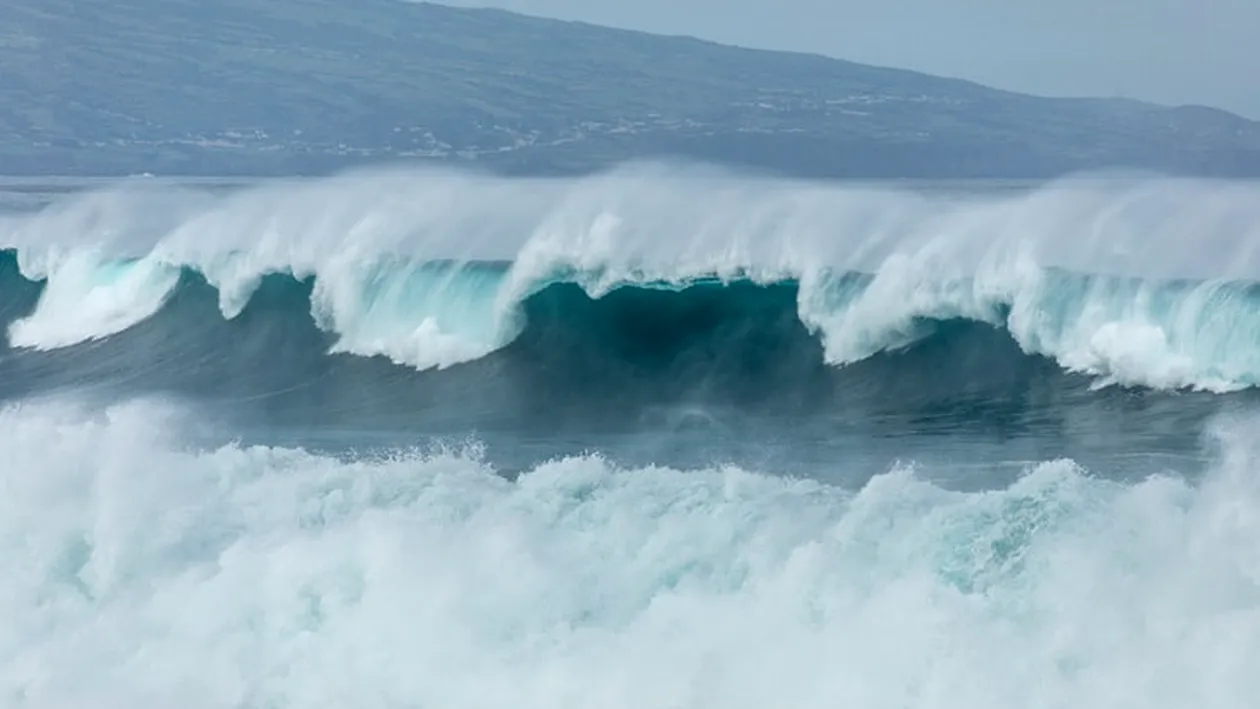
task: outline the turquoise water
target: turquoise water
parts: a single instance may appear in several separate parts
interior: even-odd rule
[[[148,182],[8,186],[0,195],[0,447],[0,563],[0,696],[6,706],[757,707],[1250,707],[1260,678],[1260,488],[1256,484],[1260,315],[1256,297],[1260,204],[1254,185],[1141,180],[1019,185],[816,184],[663,170],[537,181],[403,170],[251,185]]]

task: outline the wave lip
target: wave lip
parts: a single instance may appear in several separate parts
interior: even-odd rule
[[[1068,370],[1095,376],[1099,385],[1117,384],[1165,389],[1193,388],[1221,392],[1251,387],[1260,382],[1260,288],[1256,284],[1215,282],[1152,282],[1139,279],[1082,275],[1042,269],[1033,265],[955,279],[906,275],[891,267],[876,274],[818,274],[807,280],[726,278],[698,274],[681,281],[660,280],[643,271],[618,281],[604,271],[584,272],[554,267],[554,278],[522,287],[514,265],[499,263],[377,259],[373,266],[329,270],[315,276],[307,313],[289,313],[292,318],[308,317],[336,338],[329,352],[385,358],[418,369],[443,368],[480,359],[512,343],[528,326],[526,303],[553,286],[571,284],[600,300],[617,291],[672,292],[679,296],[660,305],[685,309],[698,288],[726,288],[742,283],[761,287],[778,284],[795,288],[799,322],[822,339],[824,361],[841,367],[933,337],[950,320],[966,320],[1001,327],[1029,354],[1050,357]],[[45,285],[33,312],[9,324],[10,345],[47,351],[116,335],[155,315],[178,288],[182,269],[152,257],[106,262],[95,253],[72,253],[48,266]],[[593,328],[617,328],[618,322],[590,323]]]
[[[14,346],[45,350],[65,347],[118,334],[151,317],[159,311],[175,289],[180,279],[180,269],[150,257],[136,260],[106,260],[98,252],[76,251],[42,265],[41,280],[46,282],[34,312],[11,323],[9,327],[9,341]]]
[[[329,352],[387,359],[416,369],[443,368],[480,359],[511,344],[529,325],[527,304],[553,286],[574,285],[599,301],[616,292],[674,292],[677,298],[657,301],[658,307],[688,310],[702,289],[726,289],[730,300],[749,297],[732,289],[734,284],[794,288],[798,321],[822,340],[824,362],[843,367],[885,352],[901,350],[939,334],[948,321],[965,320],[1003,328],[1026,353],[1052,358],[1067,370],[1094,376],[1098,384],[1223,392],[1252,387],[1260,381],[1260,286],[1249,283],[1207,282],[1152,282],[1139,279],[1080,275],[1031,266],[955,279],[900,273],[892,266],[876,274],[818,274],[807,280],[765,280],[696,275],[681,281],[660,280],[643,271],[618,281],[603,271],[583,272],[555,267],[553,278],[522,287],[514,265],[496,262],[377,260],[373,266],[330,270],[314,277],[307,313],[289,313],[290,318],[308,318],[335,338]],[[182,270],[152,257],[122,261],[103,261],[94,253],[72,253],[48,267],[47,283],[33,312],[10,323],[9,334],[12,346],[49,350],[116,335],[155,315],[178,288]],[[585,323],[594,331],[624,327],[626,322]],[[627,312],[610,309],[603,314],[611,319]],[[671,314],[662,310],[655,315],[665,324]]]
[[[339,278],[317,278],[311,297],[314,320],[321,329],[336,334],[337,340],[330,350],[364,356],[384,355],[394,362],[421,369],[442,368],[484,357],[511,342],[523,328],[515,311],[499,307],[498,296],[507,273],[500,265],[439,262],[413,263],[392,261]]]
[[[1126,277],[1088,275],[1042,268],[1024,259],[968,278],[945,279],[919,271],[908,276],[892,266],[861,284],[841,280],[802,294],[802,318],[823,334],[828,362],[847,365],[886,350],[903,347],[933,335],[942,323],[957,319],[991,324],[1005,329],[1026,353],[1049,357],[1067,370],[1095,376],[1099,387],[1114,384],[1162,389],[1195,389],[1222,392],[1254,387],[1260,382],[1260,284],[1248,282],[1157,281]]]

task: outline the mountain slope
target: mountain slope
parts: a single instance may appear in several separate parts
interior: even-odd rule
[[[116,173],[130,172],[270,174],[334,170],[352,164],[407,158],[476,162],[503,171],[545,173],[584,171],[632,158],[673,156],[729,163],[808,176],[1044,176],[1085,169],[1125,167],[1205,175],[1260,175],[1260,124],[1203,107],[1173,109],[1124,100],[1039,98],[995,90],[971,83],[799,54],[759,51],[513,14],[378,0],[5,0],[0,15],[0,173]]]

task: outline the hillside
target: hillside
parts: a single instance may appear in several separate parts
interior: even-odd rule
[[[804,176],[1039,177],[1086,169],[1122,167],[1205,175],[1260,175],[1260,124],[1208,108],[1167,108],[1127,100],[1039,98],[986,88],[977,84],[799,54],[761,51],[483,10],[383,0],[7,0],[0,7],[0,172],[7,174],[274,174],[324,172],[362,163],[404,159],[468,161],[500,171],[550,174],[587,171],[628,159],[669,156],[729,163]]]

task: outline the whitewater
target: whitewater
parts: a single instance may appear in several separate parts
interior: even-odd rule
[[[287,180],[0,180],[0,679],[0,705],[18,707],[847,707],[1253,707],[1260,678],[1260,184],[1107,174],[1042,183],[826,183],[737,174],[708,167],[643,163],[584,177],[533,179],[407,166]]]
[[[222,318],[237,317],[268,273],[314,279],[310,313],[320,327],[337,335],[334,351],[383,357],[418,368],[451,366],[499,350],[521,332],[520,302],[551,282],[573,282],[595,298],[626,285],[682,288],[699,279],[799,282],[799,318],[824,341],[826,361],[842,365],[914,341],[931,321],[963,319],[999,324],[1028,352],[1052,357],[1067,369],[1098,375],[1105,382],[1226,390],[1260,383],[1254,285],[1260,277],[1260,202],[1256,185],[1147,179],[1077,180],[1009,194],[925,194],[908,189],[841,187],[639,166],[581,180],[527,180],[401,170],[278,183],[225,193],[135,180],[0,220],[0,244],[15,256],[22,277],[45,284],[35,311],[8,325],[11,345],[53,349],[116,334],[158,313],[189,268],[217,289]]]

